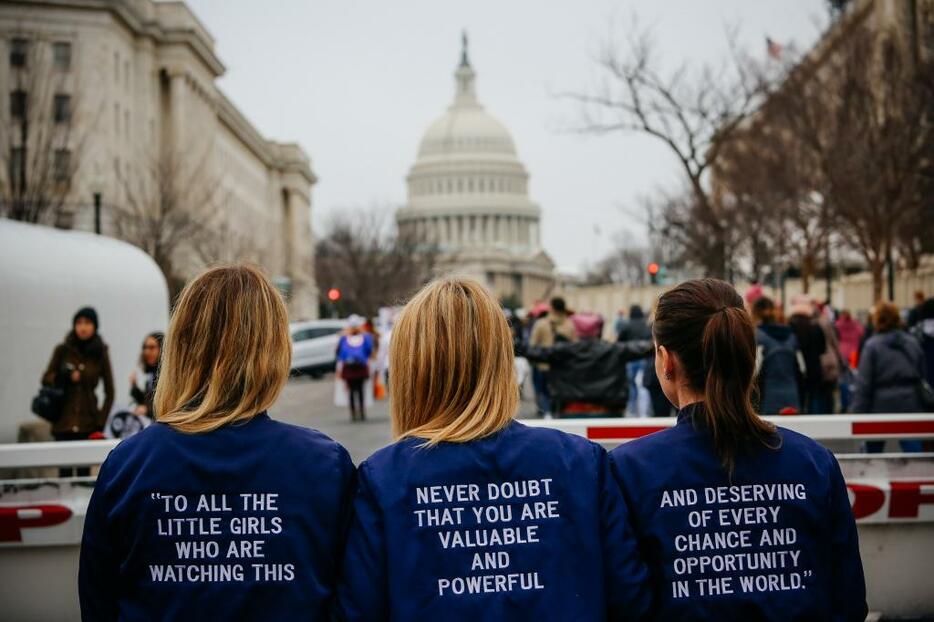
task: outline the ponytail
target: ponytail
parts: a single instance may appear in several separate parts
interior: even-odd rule
[[[711,434],[717,454],[725,468],[732,474],[736,454],[751,441],[758,441],[767,446],[771,446],[770,440],[775,434],[775,426],[757,415],[752,404],[756,350],[754,330],[747,312],[741,307],[723,307],[712,314],[704,327],[701,349],[706,376],[704,383],[704,414],[706,426]]]
[[[716,453],[727,472],[732,474],[737,454],[755,444],[777,449],[781,445],[773,425],[758,416],[752,405],[756,352],[755,329],[740,297],[732,286],[716,279],[700,279],[685,282],[666,293],[659,299],[653,331],[657,343],[677,355],[691,389],[704,395],[703,420],[698,422],[710,433]]]

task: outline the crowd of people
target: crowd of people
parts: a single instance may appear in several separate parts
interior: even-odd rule
[[[905,413],[934,411],[930,387],[934,384],[934,298],[925,299],[918,291],[915,305],[903,316],[895,305],[882,301],[869,311],[865,326],[846,309],[838,311],[803,294],[793,297],[786,317],[781,306],[763,294],[762,287],[752,287],[743,301],[756,326],[756,406],[758,413],[770,415],[858,413]],[[654,366],[653,327],[640,305],[620,310],[612,327],[618,346],[593,346],[593,326],[599,321],[596,338],[602,333],[602,319],[590,313],[572,313],[562,298],[553,298],[548,305],[537,304],[527,316],[513,316],[512,323],[517,354],[533,361],[533,386],[538,414],[545,417],[589,414],[639,416],[670,416],[673,407],[663,394]],[[579,402],[587,384],[599,385],[600,395],[589,392],[591,407],[582,409]],[[612,352],[622,353],[629,346],[625,369],[625,387],[620,381],[620,361],[612,359]],[[904,451],[919,451],[920,445],[913,441],[902,441]],[[576,384],[578,391],[569,396],[567,383]],[[881,443],[869,443],[869,451],[880,451]]]
[[[739,294],[727,283],[710,279],[685,282],[662,295],[654,312],[651,341],[639,338],[613,343],[600,339],[601,321],[580,313],[573,339],[559,340],[567,308],[553,301],[554,342],[529,353],[552,376],[565,362],[605,357],[622,367],[652,351],[658,384],[679,417],[677,426],[607,451],[583,437],[525,424],[515,418],[514,336],[498,303],[479,282],[449,277],[429,284],[406,305],[394,325],[389,355],[393,392],[391,408],[394,442],[355,467],[345,449],[317,431],[276,421],[267,415],[289,377],[289,330],[284,301],[265,275],[245,265],[210,269],[187,285],[177,302],[165,339],[153,407],[160,414],[154,424],[117,445],[101,467],[85,518],[78,581],[83,619],[390,620],[841,620],[862,622],[867,615],[866,591],[855,523],[841,471],[832,453],[812,440],[761,419],[749,400],[756,375],[756,330]],[[629,379],[625,372],[612,380],[621,407]]]

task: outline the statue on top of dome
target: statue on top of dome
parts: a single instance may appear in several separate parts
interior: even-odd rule
[[[460,67],[470,67],[468,56],[468,36],[466,30],[462,30],[462,53],[461,58]]]

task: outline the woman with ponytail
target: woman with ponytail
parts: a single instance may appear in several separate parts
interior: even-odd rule
[[[775,426],[757,415],[752,407],[756,352],[755,330],[741,298],[729,284],[712,278],[685,282],[660,297],[653,328],[656,371],[666,396],[678,410],[677,426],[621,446],[611,453],[612,469],[624,495],[643,556],[649,565],[658,606],[656,613],[659,620],[864,620],[866,615],[865,587],[855,524],[841,471],[832,453],[807,437]]]

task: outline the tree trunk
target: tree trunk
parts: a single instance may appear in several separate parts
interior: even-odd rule
[[[884,259],[876,259],[870,262],[870,269],[872,276],[872,287],[873,297],[872,299],[874,303],[883,299],[884,274],[885,264]]]

